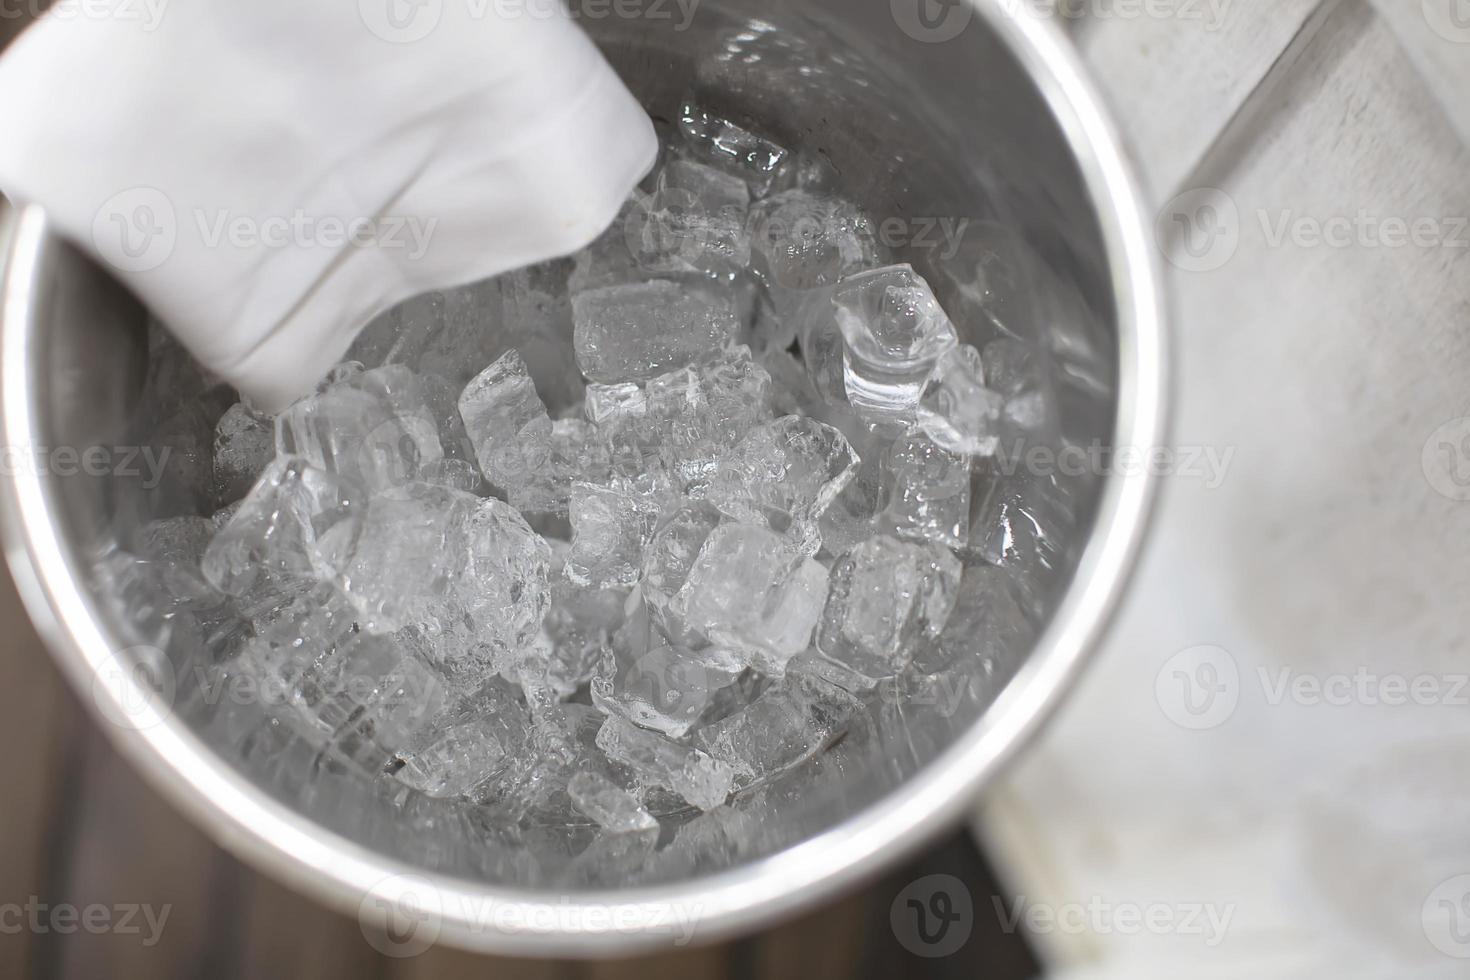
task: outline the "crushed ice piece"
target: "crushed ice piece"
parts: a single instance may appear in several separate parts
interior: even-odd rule
[[[273,422],[255,413],[242,402],[228,408],[215,425],[213,447],[213,472],[216,502],[223,504],[238,500],[246,494],[275,456],[275,442]]]
[[[914,660],[914,668],[926,674],[952,669],[966,669],[984,676],[994,675],[1005,665],[1018,661],[1026,655],[1035,636],[1035,627],[1017,593],[1017,585],[1007,570],[983,564],[965,568],[958,589],[955,605],[936,643],[923,645]]]
[[[774,515],[785,524],[814,524],[830,503],[853,478],[861,462],[846,437],[834,427],[807,417],[785,416],[751,430],[717,465],[707,496],[721,511],[740,521],[770,521]]]
[[[935,543],[952,548],[962,548],[969,543],[971,466],[969,456],[940,447],[923,432],[916,428],[894,442],[884,461],[887,504],[881,516],[884,527],[898,537]]]
[[[591,772],[579,772],[572,776],[568,784],[568,793],[577,809],[605,829],[616,834],[658,829],[658,822],[639,802],[633,795],[604,776]]]
[[[955,329],[924,280],[905,264],[874,270],[844,279],[833,293],[837,324],[843,338],[844,380],[848,401],[867,421],[908,423],[914,419],[928,380],[940,357],[957,345]]]
[[[625,620],[625,596],[621,591],[581,588],[557,576],[552,583],[552,601],[543,621],[541,636],[518,665],[518,672],[533,708],[544,707],[548,701],[568,698],[591,677],[611,643],[611,636]]]
[[[514,687],[495,677],[476,693],[460,702],[443,722],[424,731],[399,756],[403,764],[395,774],[397,779],[409,786],[434,797],[455,797],[469,795],[481,784],[493,778],[523,753],[529,735],[530,717],[516,696]]]
[[[661,644],[636,657],[619,657],[609,652],[591,686],[592,702],[607,714],[620,716],[637,725],[676,738],[684,736],[707,709],[714,693],[732,684],[747,665],[743,659],[716,648],[699,651]]]
[[[201,564],[206,579],[217,589],[231,595],[243,595],[262,573],[295,577],[330,577],[342,569],[342,558],[355,544],[365,508],[356,491],[331,475],[296,457],[279,457],[273,461],[230,518],[210,542]]]
[[[388,632],[422,622],[436,626],[466,615],[478,630],[477,637],[499,657],[518,651],[536,635],[549,601],[548,584],[549,548],[514,509],[497,499],[483,499],[442,486],[414,483],[379,494],[368,503],[355,549],[341,576],[342,586],[364,617],[363,627],[373,632]]]
[[[276,418],[276,454],[300,456],[321,469],[374,491],[416,480],[421,467],[444,456],[438,436],[438,426],[413,373],[407,367],[394,364],[330,380],[320,391],[293,404]]]
[[[726,523],[710,532],[678,596],[690,626],[715,642],[743,649],[762,659],[756,664],[769,672],[779,673],[787,659],[807,648],[827,597],[827,569],[803,555],[791,540],[764,527]]]
[[[669,516],[645,550],[639,586],[650,615],[663,634],[672,640],[688,644],[696,642],[687,625],[682,589],[708,536],[724,520],[719,511],[709,503],[692,500]]]
[[[679,130],[685,149],[702,162],[711,164],[745,181],[757,197],[769,189],[789,155],[786,149],[727,120],[714,115],[687,101],[680,107]]]
[[[601,383],[642,382],[711,355],[734,337],[738,328],[733,298],[710,282],[656,280],[589,289],[573,296],[577,363],[589,380]]]
[[[815,643],[822,654],[860,675],[874,680],[895,675],[911,659],[918,639],[936,637],[943,628],[953,606],[961,572],[959,561],[943,546],[907,543],[883,534],[864,541],[837,561],[831,572],[829,594]]]
[[[573,481],[604,481],[610,477],[612,465],[609,449],[593,425],[579,418],[564,418],[553,421],[545,458],[538,469],[530,473],[525,481],[508,489],[508,499],[513,506],[526,513],[566,516]]]
[[[595,588],[630,588],[637,584],[643,549],[653,534],[665,500],[645,481],[627,481],[606,485],[577,482],[571,486],[569,512],[574,535],[564,568],[565,577],[575,584]]]
[[[750,241],[745,227],[749,193],[745,181],[695,161],[677,159],[669,161],[659,174],[657,188],[644,211],[634,211],[627,226],[629,246],[640,266],[652,272],[698,272],[729,277],[745,269],[750,263]]]
[[[817,677],[794,670],[748,705],[730,716],[699,729],[692,738],[696,746],[734,769],[739,784],[763,779],[799,764],[830,744],[845,731],[850,720],[864,709],[862,703],[852,694]]]
[[[800,189],[783,191],[757,203],[751,210],[752,267],[773,290],[778,312],[789,317],[803,297],[794,294],[836,285],[841,278],[878,265],[878,250],[868,218],[851,203],[837,198],[820,197]]]
[[[1009,338],[999,338],[986,345],[983,357],[987,385],[1005,399],[1004,419],[1012,426],[1025,432],[1033,432],[1043,427],[1049,418],[1045,384],[1046,372],[1041,354],[1031,344]]]
[[[672,790],[694,806],[707,810],[723,803],[731,792],[734,774],[728,765],[712,758],[700,750],[674,742],[659,734],[641,729],[619,717],[609,716],[598,733],[596,743],[612,761],[625,765],[635,772],[640,781]]]
[[[685,490],[708,481],[719,455],[754,425],[768,417],[770,377],[744,345],[731,345],[696,363],[649,379],[645,384],[589,385],[586,409],[610,455],[612,471],[623,477],[645,476],[655,471],[665,473]]]
[[[482,483],[481,473],[474,465],[466,460],[446,457],[422,467],[419,474],[420,481],[447,487],[466,493],[478,493]]]
[[[961,344],[943,355],[937,363],[929,391],[924,395],[916,415],[918,423],[934,442],[952,452],[985,457],[994,455],[999,445],[999,420],[1005,405],[1005,397],[985,387],[985,376],[980,353],[971,345]]]
[[[529,484],[546,465],[549,456],[553,425],[520,354],[512,349],[468,382],[458,401],[459,412],[483,474],[496,486],[509,491]]]

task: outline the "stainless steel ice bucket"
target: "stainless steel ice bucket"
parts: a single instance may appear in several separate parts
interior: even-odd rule
[[[631,885],[550,883],[537,875],[545,857],[482,827],[430,814],[410,823],[348,773],[306,792],[282,785],[276,769],[219,747],[209,714],[192,711],[188,677],[170,677],[161,692],[133,667],[134,637],[97,599],[91,561],[119,526],[117,467],[60,466],[65,451],[117,446],[144,372],[145,313],[104,271],[50,232],[45,214],[32,206],[7,214],[0,342],[0,424],[8,454],[0,491],[7,558],[32,616],[62,669],[119,747],[151,783],[237,854],[298,888],[360,917],[382,947],[402,954],[435,940],[502,954],[584,956],[727,935],[776,920],[875,873],[953,824],[1052,712],[1083,666],[1125,585],[1147,521],[1153,485],[1145,466],[1117,464],[1160,439],[1166,374],[1162,305],[1151,229],[1119,138],[1057,23],[1011,0],[728,0],[723,5],[585,2],[579,15],[656,118],[671,119],[687,92],[824,160],[900,256],[930,276],[957,322],[1030,334],[1051,351],[1057,387],[1053,405],[1061,444],[1099,449],[1058,501],[1027,498],[1060,490],[1035,473],[1011,474],[1024,504],[1007,512],[992,560],[1011,563],[1041,626],[1035,640],[990,664],[987,682],[874,755],[832,756],[824,789],[770,794],[754,838],[728,842],[674,877]],[[1045,546],[1043,569],[1013,554]],[[562,845],[553,829],[539,846],[549,853]],[[1043,527],[1024,527],[1035,510]]]

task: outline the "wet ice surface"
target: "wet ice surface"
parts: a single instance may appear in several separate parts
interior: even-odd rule
[[[317,389],[274,418],[211,390],[212,418],[171,405],[158,427],[202,447],[177,474],[190,512],[157,515],[97,566],[106,593],[159,645],[208,678],[256,684],[264,704],[210,710],[221,738],[301,799],[329,800],[334,779],[374,780],[403,820],[564,855],[563,881],[613,883],[725,862],[755,845],[762,809],[782,794],[840,795],[843,765],[822,765],[834,746],[890,764],[894,744],[912,748],[949,700],[976,711],[1033,637],[1038,571],[1057,563],[1053,534],[1075,516],[1058,484],[1006,466],[1004,439],[1045,429],[1052,413],[1045,353],[1027,340],[954,323],[923,276],[879,245],[869,219],[855,204],[803,183],[801,160],[761,134],[686,104],[661,171],[631,199],[618,223],[579,255],[405,304],[376,322]]]

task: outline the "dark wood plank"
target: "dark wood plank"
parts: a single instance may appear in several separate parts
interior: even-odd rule
[[[0,743],[8,747],[4,806],[0,806],[0,836],[5,852],[0,862],[0,903],[24,904],[42,891],[48,857],[65,849],[52,836],[58,802],[62,792],[69,736],[82,736],[85,726],[67,724],[73,718],[60,679],[38,637],[28,623],[8,574],[0,571],[0,694]],[[24,976],[34,952],[35,934],[26,929],[0,937],[0,977]]]

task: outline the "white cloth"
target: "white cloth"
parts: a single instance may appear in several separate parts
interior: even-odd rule
[[[22,35],[0,61],[0,189],[15,200],[40,203],[61,232],[106,261],[204,363],[266,408],[278,408],[309,387],[343,352],[372,315],[417,292],[467,282],[576,250],[600,233],[657,156],[652,124],[595,47],[557,4],[445,4],[435,0],[361,0],[357,3],[240,0],[65,0]]]

